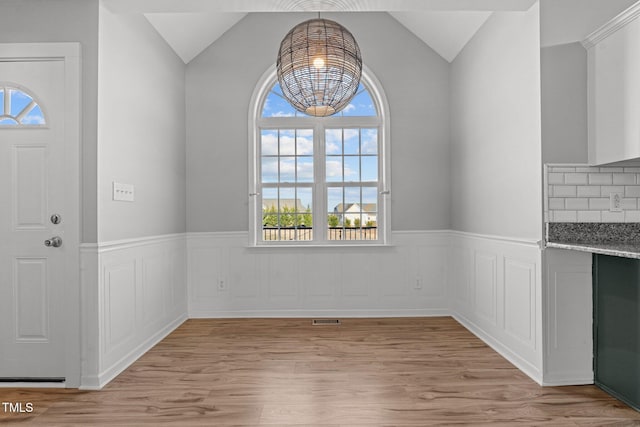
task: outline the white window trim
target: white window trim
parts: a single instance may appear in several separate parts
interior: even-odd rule
[[[391,197],[390,119],[389,114],[389,105],[380,82],[367,66],[363,64],[362,81],[367,87],[378,112],[378,117],[356,117],[346,126],[362,127],[373,126],[381,128],[380,136],[382,140],[380,144],[382,149],[378,154],[379,158],[379,178],[381,182],[381,201],[378,212],[378,223],[384,225],[378,231],[378,240],[372,241],[361,240],[339,241],[278,241],[262,242],[257,235],[263,230],[257,226],[258,207],[262,218],[261,208],[258,204],[259,196],[257,189],[259,176],[257,168],[257,156],[259,151],[260,135],[260,128],[259,124],[265,99],[268,95],[273,84],[277,81],[275,64],[266,70],[258,81],[250,101],[248,119],[248,166],[249,243],[249,247],[304,247],[387,246],[391,245],[391,217],[390,213]],[[323,118],[308,118],[304,117],[286,118],[279,118],[279,128],[314,128],[314,138],[317,138],[318,129],[315,125]],[[314,197],[315,204],[323,198],[319,207],[325,204],[326,194],[320,194],[316,191]],[[323,224],[318,227],[318,232],[323,232],[327,225]],[[321,162],[314,162],[314,167],[324,167]]]

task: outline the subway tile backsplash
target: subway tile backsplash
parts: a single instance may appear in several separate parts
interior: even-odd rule
[[[640,167],[591,167],[587,165],[550,165],[546,166],[545,220],[549,222],[586,222],[599,223],[640,222]],[[611,210],[610,194],[620,194],[620,211]]]

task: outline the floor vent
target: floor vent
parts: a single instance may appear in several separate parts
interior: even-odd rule
[[[338,319],[313,319],[312,321],[312,325],[340,325],[341,323],[342,322]]]
[[[63,377],[4,377],[0,377],[0,383],[61,383],[65,382],[65,378]]]

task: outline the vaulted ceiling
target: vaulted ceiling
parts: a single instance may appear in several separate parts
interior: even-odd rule
[[[285,12],[316,11],[320,12],[361,11],[387,12],[449,62],[453,60],[494,11],[527,11],[536,0],[217,0],[103,0],[103,4],[114,13],[142,13],[185,63],[189,62],[247,14],[253,12]],[[634,2],[635,0],[542,0],[541,15],[543,20],[549,21],[551,29],[542,35],[542,45],[549,45],[560,42],[578,41]]]

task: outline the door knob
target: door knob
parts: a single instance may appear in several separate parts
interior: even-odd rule
[[[48,239],[44,241],[44,245],[48,247],[60,247],[62,244],[62,240],[60,237],[56,236],[49,239]]]

